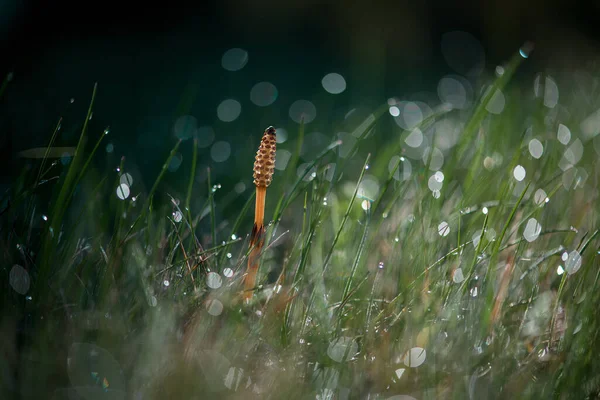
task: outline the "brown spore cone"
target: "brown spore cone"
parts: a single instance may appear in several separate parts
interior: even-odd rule
[[[257,187],[267,187],[271,184],[274,171],[276,150],[276,130],[271,126],[265,130],[258,150],[256,154],[253,171],[254,183]]]

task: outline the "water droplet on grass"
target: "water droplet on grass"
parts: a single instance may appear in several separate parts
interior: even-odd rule
[[[220,275],[218,273],[214,272],[209,272],[207,275],[206,282],[207,286],[212,289],[217,289],[221,287],[222,283],[222,279]]]
[[[354,339],[347,337],[342,336],[331,341],[327,350],[328,356],[333,360],[337,362],[341,362],[350,360],[358,351],[358,345]]]
[[[173,213],[173,220],[177,223],[181,222],[183,217],[182,213],[178,210],[174,212]]]
[[[250,99],[252,103],[260,107],[265,107],[270,105],[274,103],[277,98],[278,94],[277,88],[272,83],[268,82],[260,82],[253,86],[250,93]]]
[[[535,193],[534,194],[534,203],[537,205],[542,205],[544,204],[547,197],[547,196],[546,192],[542,189],[537,189]]]
[[[26,269],[19,265],[16,264],[12,266],[9,275],[9,282],[12,288],[18,293],[22,295],[26,294],[29,290],[30,286],[30,278],[29,274]]]
[[[405,369],[404,368],[400,368],[396,370],[395,369],[395,373],[398,379],[400,379],[404,373],[405,371]]]
[[[241,113],[241,103],[234,99],[227,99],[222,101],[217,108],[217,115],[219,119],[224,122],[231,122],[237,119]]]
[[[573,251],[569,253],[568,258],[565,263],[565,269],[568,274],[571,275],[577,272],[580,268],[582,264],[582,258],[578,251],[574,250]]]
[[[495,88],[495,92],[494,92],[486,106],[487,111],[493,114],[500,114],[503,110],[506,102],[505,97],[501,90]],[[483,96],[485,99],[489,94],[490,90],[492,90],[492,87],[488,87],[486,91]]]
[[[533,139],[529,141],[528,147],[529,151],[532,157],[538,159],[542,156],[543,152],[543,146],[541,142],[537,139]]]
[[[181,140],[186,140],[192,137],[197,130],[197,119],[193,116],[189,115],[185,115],[178,118],[175,122],[173,126],[173,132],[176,137]]]
[[[463,280],[464,282],[464,277],[463,272],[461,268],[457,268],[453,273],[453,274],[452,278],[454,283],[461,283]]]
[[[438,96],[442,102],[449,105],[454,109],[462,109],[466,108],[469,102],[469,96],[472,91],[470,87],[466,87],[469,82],[457,76],[446,76],[439,80],[437,90]]]
[[[403,359],[403,363],[408,367],[414,368],[418,367],[424,363],[426,359],[426,349],[419,347],[414,347],[405,353]]]
[[[133,179],[130,173],[125,173],[120,176],[120,182],[121,184],[125,184],[130,187],[131,187],[133,183]]]
[[[224,141],[215,142],[211,148],[211,158],[216,162],[223,162],[228,160],[231,154],[231,148],[229,143]]]
[[[571,165],[575,165],[580,161],[583,155],[584,149],[582,142],[578,139],[577,139],[565,150],[564,157]]]
[[[346,82],[342,75],[335,73],[329,73],[323,77],[322,82],[321,81],[323,87],[328,93],[335,94],[339,94],[343,92],[346,88]]]
[[[305,100],[297,100],[290,106],[289,111],[289,115],[292,120],[297,123],[304,121],[304,124],[307,124],[311,122],[316,118],[317,112],[316,108],[312,102]]]
[[[233,48],[226,51],[223,55],[221,60],[221,64],[224,69],[230,71],[237,71],[243,68],[247,64],[248,60],[248,52],[240,48]]]
[[[130,194],[130,189],[128,185],[124,183],[122,183],[117,187],[116,194],[117,192],[117,196],[120,200],[124,200],[128,198]]]
[[[438,179],[437,179],[436,175],[432,175],[428,180],[428,186],[429,190],[434,191],[436,190],[440,191],[443,186],[443,181],[441,181]]]
[[[442,221],[438,226],[438,234],[443,237],[447,236],[450,232],[450,228],[448,223],[446,221]]]
[[[518,165],[514,168],[513,173],[513,175],[516,180],[520,182],[524,179],[526,175],[526,171],[524,167],[520,165]]]
[[[536,240],[541,232],[541,226],[536,219],[532,218],[530,218],[527,223],[523,233],[524,238],[529,242],[532,242]]]
[[[416,128],[405,138],[405,143],[409,146],[414,148],[418,148],[423,142],[423,135],[420,129]]]
[[[562,124],[559,124],[557,135],[557,139],[561,144],[566,145],[570,142],[571,137],[571,133],[568,127]]]
[[[362,209],[366,211],[370,209],[371,207],[371,201],[364,199],[361,204]]]
[[[224,308],[222,303],[218,300],[214,299],[209,301],[207,304],[207,310],[210,315],[214,316],[218,316],[222,313],[223,309]]]

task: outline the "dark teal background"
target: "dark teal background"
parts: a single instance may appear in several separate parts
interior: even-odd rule
[[[452,71],[441,56],[440,43],[443,33],[456,30],[468,31],[481,42],[485,51],[485,67],[488,74],[528,40],[536,41],[536,55],[518,72],[517,81],[551,63],[557,68],[583,63],[597,42],[594,2],[541,1],[379,2],[290,1],[224,2],[191,5],[175,2],[139,5],[125,2],[17,1],[3,1],[1,73],[14,72],[14,78],[0,102],[2,173],[6,182],[24,162],[15,155],[26,148],[45,146],[59,117],[65,118],[57,145],[75,145],[95,81],[99,87],[90,137],[96,137],[110,125],[109,141],[115,145],[115,153],[107,156],[106,165],[115,167],[123,155],[128,165],[137,169],[146,186],[153,181],[175,140],[171,129],[178,115],[191,114],[203,125],[213,126],[218,140],[226,140],[233,146],[230,161],[216,165],[210,160],[208,148],[200,151],[200,166],[212,166],[216,179],[239,180],[250,163],[262,130],[268,125],[286,128],[292,140],[297,127],[287,113],[294,100],[308,99],[317,105],[317,118],[306,128],[332,138],[348,110],[357,107],[366,113],[393,96],[405,98],[419,92],[436,93],[437,81]],[[248,95],[253,85],[264,80],[274,83],[279,93],[274,104],[265,108],[252,105]],[[235,46],[249,51],[249,62],[241,71],[231,72],[221,68],[222,53]],[[227,97],[236,99],[242,103],[242,115],[231,124],[218,121],[215,107]],[[321,77],[330,72],[340,73],[347,81],[347,90],[338,96],[326,93],[321,86]],[[393,123],[378,136],[376,145],[383,146],[395,137],[398,128]],[[191,153],[189,140],[182,145],[182,172],[188,169]]]

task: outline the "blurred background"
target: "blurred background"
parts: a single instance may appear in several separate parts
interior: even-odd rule
[[[440,78],[454,76],[448,90],[469,102],[481,93],[472,93],[527,40],[535,42],[535,55],[519,71],[515,79],[530,82],[539,70],[550,68],[555,76],[593,62],[597,53],[599,4],[595,1],[495,1],[415,2],[396,1],[352,2],[301,0],[286,1],[225,1],[190,5],[176,1],[156,6],[110,1],[95,2],[3,0],[0,4],[1,76],[11,73],[12,79],[1,101],[0,120],[3,183],[10,181],[11,175],[23,161],[18,152],[46,144],[60,116],[64,119],[56,146],[75,146],[95,81],[100,85],[92,125],[97,135],[109,126],[110,137],[105,141],[109,164],[118,165],[121,155],[138,168],[139,178],[146,185],[154,179],[176,138],[199,137],[201,171],[212,165],[216,180],[229,180],[233,171],[246,171],[263,129],[270,124],[280,128],[280,148],[285,149],[286,136],[295,134],[302,115],[308,123],[308,143],[320,149],[341,132],[353,130],[351,116],[359,121],[388,99],[419,100],[431,106],[439,100]],[[190,162],[192,141],[186,141],[169,169],[175,173]],[[384,145],[404,124],[389,117],[389,129],[379,135],[375,145]],[[197,176],[205,180],[206,172]]]

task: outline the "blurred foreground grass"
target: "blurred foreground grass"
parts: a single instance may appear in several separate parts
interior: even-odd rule
[[[585,102],[578,90],[563,89],[560,104],[547,104],[551,82],[539,76],[533,97],[509,81],[523,59],[523,51],[507,63],[473,106],[461,108],[442,104],[397,136],[384,132],[380,121],[396,103],[384,104],[356,126],[346,141],[336,137],[296,173],[304,138],[303,125],[292,142],[296,149],[268,192],[267,218],[272,218],[254,302],[248,305],[240,303],[241,278],[244,273],[253,204],[252,190],[242,191],[248,201],[238,214],[219,221],[217,212],[225,200],[209,173],[202,207],[193,208],[197,154],[195,149],[186,192],[177,197],[165,189],[166,170],[181,141],[176,144],[152,188],[137,193],[125,159],[116,170],[101,171],[92,160],[108,132],[88,132],[96,88],[77,149],[67,165],[47,159],[27,166],[3,196],[0,224],[2,291],[0,398],[103,399],[272,398],[369,399],[596,398],[600,395],[599,242],[599,142],[598,91],[591,85]],[[374,137],[384,134],[395,138],[382,146],[373,146]],[[265,127],[256,127],[256,144]],[[59,133],[60,121],[49,145]]]

